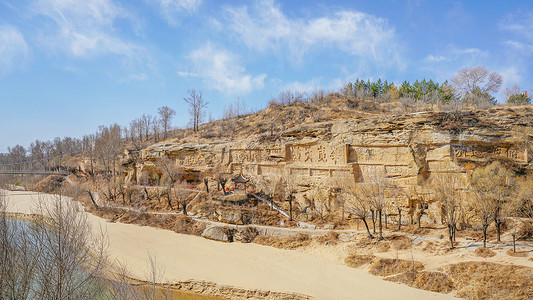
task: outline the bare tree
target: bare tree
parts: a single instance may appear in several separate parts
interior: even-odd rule
[[[268,176],[270,177],[265,177],[261,178],[257,183],[256,181],[256,187],[259,189],[261,193],[265,194],[266,197],[270,199],[271,210],[272,208],[273,210],[273,199],[277,192],[277,187],[280,180],[280,176]]]
[[[285,169],[281,174],[276,185],[277,192],[281,201],[287,201],[289,204],[289,217],[292,222],[293,219],[293,208],[294,194],[297,190],[297,185],[294,179],[294,175],[291,175],[289,169]]]
[[[461,192],[459,189],[459,180],[452,174],[443,174],[433,179],[432,185],[435,191],[436,195],[440,202],[443,215],[448,228],[448,235],[450,243],[450,247],[453,249],[454,247],[455,235],[457,227],[457,222],[460,216],[461,210],[460,202],[462,197]]]
[[[226,194],[225,186],[231,175],[232,174],[227,173],[224,166],[220,164],[218,164],[213,168],[212,173],[213,174],[215,181],[216,179],[218,189],[222,188],[223,193]]]
[[[182,208],[183,215],[187,215],[187,208],[190,203],[193,199],[191,196],[190,186],[184,181],[183,182],[177,183],[174,186],[174,190],[176,194],[176,200]]]
[[[516,180],[512,173],[499,163],[495,162],[483,168],[477,168],[472,174],[471,183],[475,190],[485,198],[491,204],[493,220],[496,226],[497,232],[497,242],[501,244],[501,226],[503,223],[508,211],[508,204],[509,200],[514,193],[517,186]]]
[[[171,107],[170,109],[167,105],[162,107],[158,108],[158,113],[159,113],[163,131],[163,138],[167,140],[168,134],[168,132],[170,128],[172,123],[172,119],[174,116],[176,112]]]
[[[323,221],[328,217],[329,213],[331,210],[331,208],[329,200],[329,190],[328,190],[321,188],[314,188],[312,191],[311,196],[311,200],[314,211],[320,217],[321,221]]]
[[[156,117],[154,117],[152,121],[152,130],[153,138],[154,143],[157,143],[159,140],[159,134],[160,130],[161,120]]]
[[[383,229],[382,218],[383,212],[387,204],[385,196],[386,184],[385,178],[379,177],[373,177],[370,181],[360,184],[361,188],[363,192],[369,199],[372,207],[376,213],[379,226],[379,230],[378,239],[381,240],[383,239]]]
[[[501,75],[495,72],[490,73],[484,66],[478,66],[473,68],[467,67],[462,69],[452,78],[452,82],[457,90],[461,91],[464,94],[472,94],[479,93],[483,94],[485,93],[489,94],[496,93],[502,85],[503,79]]]
[[[171,190],[175,183],[180,181],[183,174],[183,168],[179,167],[176,162],[172,160],[165,156],[163,156],[156,161],[155,164],[159,169],[163,171],[164,176],[162,182],[166,183],[167,189],[167,198],[169,207],[173,210],[172,201],[172,194]]]
[[[206,108],[209,103],[203,97],[203,92],[199,90],[193,89],[188,91],[188,97],[182,99],[188,104],[189,108],[189,113],[191,117],[191,122],[193,127],[193,131],[198,131],[199,125],[203,120]]]
[[[471,194],[474,201],[474,210],[477,216],[479,217],[482,224],[483,238],[483,247],[486,248],[487,234],[487,230],[491,222],[492,218],[494,214],[494,209],[493,202],[490,195],[485,194],[482,190],[474,189]]]
[[[152,115],[148,114],[149,115],[143,114],[141,117],[142,122],[144,126],[144,136],[146,141],[148,141],[150,133],[150,131],[152,128],[155,119]]]
[[[346,204],[348,212],[354,215],[362,220],[365,226],[369,238],[374,238],[370,231],[367,220],[368,216],[369,218],[371,204],[367,196],[364,192],[355,181],[354,176],[347,176],[341,180],[343,191],[347,194]]]
[[[5,215],[6,202],[0,195],[0,258],[2,262],[0,266],[0,299],[100,299],[106,295],[103,278],[107,264],[107,239],[103,230],[95,235],[87,221],[86,214],[82,213],[76,203],[64,200],[60,196],[54,196],[49,202],[39,197],[35,213],[44,216],[37,222],[27,223],[8,219]]]
[[[116,197],[116,192],[117,186],[115,181],[117,173],[117,159],[122,149],[121,140],[121,134],[120,125],[114,124],[108,127],[100,126],[95,143],[95,152],[104,167],[104,177],[107,183],[107,194],[108,199],[114,201]]]
[[[8,147],[9,162],[13,169],[13,170],[18,171],[23,170],[27,155],[26,150],[23,146],[19,145],[17,145],[13,147]]]
[[[429,201],[430,195],[429,191],[427,191],[427,188],[421,189],[419,189],[415,187],[413,195],[408,195],[409,198],[412,203],[416,205],[415,209],[415,213],[418,230],[419,229],[421,228],[421,221],[422,217],[426,214],[426,205],[427,207]]]
[[[531,103],[531,99],[528,95],[527,90],[525,91],[524,92],[516,82],[511,88],[507,88],[503,91],[506,97],[506,104],[511,105],[520,105],[529,104]]]

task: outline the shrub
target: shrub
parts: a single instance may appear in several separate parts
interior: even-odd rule
[[[363,255],[353,254],[346,257],[344,261],[346,265],[353,268],[357,268],[364,265],[372,263],[372,262],[375,257],[374,255]]]
[[[496,254],[495,252],[487,248],[481,247],[477,247],[479,248],[475,250],[476,255],[484,258],[491,257],[495,256]]]
[[[483,262],[463,262],[455,264],[449,265],[445,267],[445,272],[453,281],[457,290],[457,296],[462,298],[473,299],[529,299],[533,293],[533,286],[531,283],[531,276],[533,269],[528,267],[511,265],[504,265],[495,263]]]
[[[420,262],[397,259],[378,258],[373,260],[369,272],[374,275],[381,276],[387,276],[406,272],[411,271],[419,271],[424,269],[424,266]]]
[[[454,288],[454,284],[452,280],[450,280],[446,274],[439,272],[414,272],[410,271],[385,279],[389,281],[403,283],[415,288],[420,289],[436,292],[443,293],[447,293],[451,292]]]

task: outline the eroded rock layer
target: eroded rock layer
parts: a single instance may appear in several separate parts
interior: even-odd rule
[[[301,187],[296,199],[304,205],[309,198],[306,193],[314,189],[331,189],[338,178],[350,176],[357,182],[367,182],[377,177],[383,178],[404,191],[404,207],[412,207],[422,200],[409,197],[417,188],[425,187],[432,178],[444,173],[456,177],[464,188],[468,183],[468,172],[476,166],[499,160],[517,169],[530,169],[533,158],[533,108],[526,106],[511,108],[498,108],[475,112],[426,112],[403,115],[337,120],[329,122],[304,124],[289,129],[278,135],[262,134],[235,141],[214,141],[202,144],[183,144],[178,141],[155,144],[143,150],[138,163],[129,165],[128,180],[137,180],[143,172],[154,171],[152,162],[163,156],[169,157],[191,172],[201,173],[217,166],[224,166],[228,172],[236,174],[241,172],[255,183],[266,178],[287,174]],[[428,221],[440,222],[439,205],[432,199],[424,199],[429,205]]]

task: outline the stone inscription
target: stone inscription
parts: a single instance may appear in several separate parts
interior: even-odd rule
[[[258,163],[263,162],[269,160],[270,156],[274,156],[278,157],[283,155],[281,149],[230,149],[231,156],[232,162],[241,163]]]
[[[369,163],[374,164],[382,164],[386,162],[403,164],[408,163],[412,160],[412,156],[409,151],[408,147],[389,147],[355,146],[349,146],[349,163],[354,163],[356,162],[360,164]]]
[[[506,157],[515,160],[520,160],[525,161],[526,159],[524,150],[520,150],[511,148],[507,148],[494,146],[489,146],[485,147],[481,146],[475,147],[471,146],[459,145],[452,145],[451,150],[453,155],[457,158],[483,159],[489,156],[497,156]]]
[[[195,154],[182,154],[184,153],[175,155],[174,156],[178,165],[188,166],[192,166],[196,165],[200,163],[201,158],[199,155]]]
[[[346,164],[346,151],[343,151],[344,147],[333,147],[328,145],[318,144],[311,144],[307,145],[289,145],[290,158],[291,162],[299,164],[316,164],[337,165]]]

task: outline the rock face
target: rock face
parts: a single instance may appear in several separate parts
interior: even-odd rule
[[[529,106],[510,108],[498,108],[475,112],[432,112],[390,116],[386,115],[364,119],[337,120],[329,122],[305,124],[286,130],[280,135],[272,136],[267,133],[238,141],[219,141],[203,144],[181,144],[177,142],[155,144],[143,150],[141,156],[145,163],[129,169],[130,179],[149,169],[149,161],[165,155],[189,169],[199,173],[220,164],[234,174],[242,172],[254,182],[287,173],[301,188],[296,198],[302,207],[309,206],[308,193],[314,189],[328,189],[330,198],[335,178],[351,176],[358,182],[367,182],[377,177],[384,178],[404,191],[408,196],[440,174],[450,174],[463,183],[458,188],[464,188],[468,182],[468,173],[473,167],[494,160],[500,160],[520,168],[531,168],[533,156],[533,108]],[[405,196],[401,206],[411,210],[422,202],[429,202],[428,222],[440,222],[440,207],[433,197],[423,200]]]

